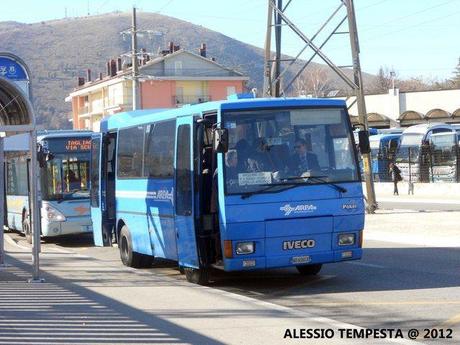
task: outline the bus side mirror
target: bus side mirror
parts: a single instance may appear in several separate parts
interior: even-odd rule
[[[216,128],[213,132],[213,148],[215,152],[220,153],[226,153],[228,150],[228,130],[225,128]]]
[[[359,143],[359,147],[361,154],[368,154],[371,152],[370,145],[369,136],[369,132],[365,130],[362,130],[358,132]]]

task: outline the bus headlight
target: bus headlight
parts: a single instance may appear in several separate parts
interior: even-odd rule
[[[45,209],[46,211],[46,216],[48,221],[53,222],[61,222],[66,220],[65,216],[60,212],[51,206],[47,205]]]
[[[341,246],[345,246],[354,245],[355,243],[355,234],[339,234],[338,241],[338,245]]]
[[[254,253],[254,242],[240,242],[236,244],[236,254],[241,255],[249,254]]]

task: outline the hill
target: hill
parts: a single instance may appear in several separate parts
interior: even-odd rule
[[[102,15],[49,21],[31,24],[12,22],[0,22],[0,51],[7,51],[19,56],[30,66],[32,77],[32,91],[38,122],[43,124],[46,128],[67,128],[71,126],[68,120],[71,106],[63,101],[76,85],[76,77],[85,75],[86,69],[91,69],[94,77],[100,72],[105,73],[106,61],[130,50],[130,37],[123,38],[119,33],[131,27],[131,13],[112,13]],[[154,30],[163,34],[139,39],[139,47],[156,52],[159,47],[165,48],[169,40],[183,48],[196,52],[202,42],[207,43],[208,57],[215,57],[217,61],[225,66],[236,69],[250,77],[249,87],[262,88],[263,76],[263,50],[194,24],[174,18],[153,13],[138,12],[138,28]]]

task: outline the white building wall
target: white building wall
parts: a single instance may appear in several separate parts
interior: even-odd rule
[[[431,110],[439,108],[451,113],[460,108],[460,89],[435,91],[411,92],[400,93],[398,89],[390,89],[387,94],[369,95],[365,96],[366,107],[367,113],[378,113],[387,116],[391,119],[396,121],[403,112],[411,110],[425,114]],[[349,109],[350,115],[358,115],[357,104],[356,103]],[[349,105],[355,100],[355,96],[347,100],[347,104]]]

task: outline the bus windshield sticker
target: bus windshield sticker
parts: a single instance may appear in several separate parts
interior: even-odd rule
[[[266,138],[265,140],[267,145],[273,146],[274,145],[282,145],[282,139],[280,137],[276,137],[274,138]]]
[[[306,110],[303,109],[299,110],[291,110],[291,125],[312,125],[341,124],[342,122],[341,109],[310,109]]]
[[[235,129],[237,127],[236,122],[232,121],[228,121],[227,123],[226,121],[225,128],[231,129]]]
[[[257,172],[255,173],[242,173],[238,174],[238,182],[240,186],[247,185],[255,185],[270,184],[272,181],[272,176],[271,172]]]

